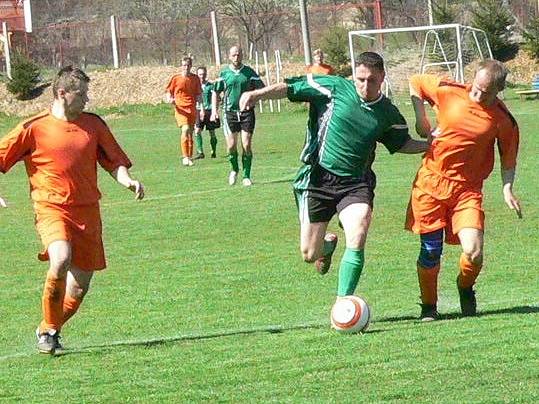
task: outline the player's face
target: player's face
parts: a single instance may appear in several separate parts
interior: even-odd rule
[[[386,73],[375,68],[372,69],[364,65],[359,65],[356,69],[355,80],[356,92],[366,101],[374,101],[379,97],[381,89]]]
[[[492,80],[487,71],[483,69],[477,72],[473,81],[469,96],[472,101],[484,106],[488,106],[493,104],[495,102],[497,95],[500,90],[496,85],[496,83]]]
[[[88,94],[88,83],[84,82],[80,82],[79,88],[77,90],[73,90],[67,91],[63,93],[64,105],[66,115],[74,117],[80,115],[83,111],[87,102],[89,101]]]
[[[192,66],[192,62],[189,60],[185,61],[182,61],[181,64],[181,71],[184,76],[190,73]]]
[[[313,55],[313,59],[315,64],[319,64],[323,63],[324,57],[322,53],[321,53]]]
[[[229,55],[229,59],[233,66],[236,68],[240,67],[242,64],[242,57],[243,57],[241,49],[240,49],[236,47],[232,47],[230,50]]]
[[[202,83],[204,83],[206,81],[207,73],[204,69],[198,69],[197,71],[197,75]]]

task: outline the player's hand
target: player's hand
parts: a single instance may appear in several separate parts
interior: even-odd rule
[[[240,98],[239,105],[240,111],[243,111],[248,110],[254,107],[256,103],[257,100],[254,91],[249,91],[244,93],[243,93]]]
[[[145,196],[143,184],[136,180],[131,180],[129,183],[128,189],[135,193],[135,199],[138,200],[142,200]]]
[[[212,111],[211,115],[210,116],[210,121],[212,122],[216,122],[218,118],[218,114],[217,113]]]
[[[504,198],[506,205],[510,208],[508,209],[514,210],[516,214],[519,219],[522,219],[522,209],[519,201],[510,190],[504,190]]]
[[[1,196],[0,199],[0,207],[5,208],[7,208],[7,205],[5,201]]]
[[[199,112],[199,118],[201,122],[203,122],[205,117],[205,110],[203,109],[202,108]]]

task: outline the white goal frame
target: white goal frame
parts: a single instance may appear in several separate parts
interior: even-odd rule
[[[418,67],[418,72],[424,73],[425,69],[431,66],[444,66],[455,80],[459,82],[464,82],[464,69],[462,43],[463,35],[468,32],[471,32],[478,54],[482,60],[486,58],[493,58],[491,48],[486,33],[482,30],[468,26],[457,24],[445,24],[441,25],[436,25],[408,27],[362,30],[349,32],[349,46],[353,76],[355,76],[355,62],[354,39],[374,41],[380,38],[383,38],[383,34],[398,33],[408,33],[426,31],[422,51],[420,63]],[[457,51],[455,59],[448,59],[438,35],[438,31],[450,29],[455,30],[456,46]],[[425,63],[425,57],[427,50],[429,38],[433,39],[432,45],[441,47],[440,48],[444,61],[435,63]],[[479,43],[480,36],[485,42],[488,55],[485,55]],[[391,83],[386,79],[386,92],[390,89]]]

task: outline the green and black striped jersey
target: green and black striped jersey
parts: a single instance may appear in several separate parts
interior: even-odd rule
[[[310,102],[310,107],[305,144],[301,154],[301,160],[306,164],[312,165],[317,164],[336,175],[359,177],[372,163],[377,142],[383,143],[390,153],[398,151],[410,138],[406,121],[397,108],[382,93],[376,101],[366,102],[359,96],[352,81],[336,76],[307,74],[309,75],[285,79],[288,86],[287,93],[289,100],[297,102]]]

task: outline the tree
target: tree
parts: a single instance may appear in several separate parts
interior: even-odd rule
[[[510,12],[505,8],[502,0],[478,0],[476,8],[472,10],[473,17],[472,19],[474,27],[481,29],[486,32],[494,58],[503,61],[513,58],[518,50],[518,45],[511,41],[512,31],[512,26],[515,22]]]
[[[33,92],[39,82],[40,70],[38,66],[30,59],[21,53],[15,53],[13,59],[11,67],[11,73],[12,77],[8,82],[6,87],[9,92],[13,94],[19,99],[29,99]]]
[[[530,55],[532,57],[539,60],[539,17],[537,17],[530,21],[526,28],[523,32],[523,36],[525,40],[524,48]]]
[[[329,28],[320,41],[320,47],[327,56],[328,62],[335,67],[337,74],[345,76],[349,76],[351,73],[351,67],[349,63],[348,35],[348,31],[346,28],[339,26],[334,26]]]

